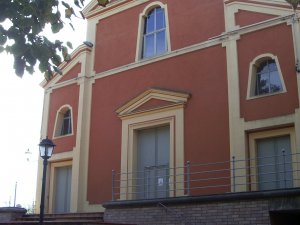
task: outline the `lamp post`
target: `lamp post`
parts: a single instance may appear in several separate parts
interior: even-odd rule
[[[46,139],[44,139],[40,142],[39,147],[40,155],[43,160],[43,166],[42,185],[41,198],[40,207],[40,211],[39,224],[41,225],[43,224],[44,216],[44,208],[45,190],[46,176],[46,172],[47,168],[48,160],[52,155],[55,145],[47,136]]]

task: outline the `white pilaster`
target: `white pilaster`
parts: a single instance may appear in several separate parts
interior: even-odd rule
[[[51,89],[47,89],[44,93],[44,102],[42,116],[41,135],[41,139],[46,138],[48,135],[47,130],[48,132],[48,122],[49,114],[50,98],[52,91]],[[37,175],[36,197],[36,204],[35,213],[39,213],[40,209],[41,188],[42,184],[42,176],[43,166],[43,162],[39,156]],[[47,213],[47,199],[44,200],[46,200],[45,207],[46,207],[45,210]],[[49,169],[48,171],[48,176],[49,174]]]

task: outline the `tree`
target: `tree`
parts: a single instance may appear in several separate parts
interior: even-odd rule
[[[39,62],[39,70],[44,73],[46,81],[47,80],[51,79],[54,73],[61,73],[58,67],[63,61],[70,61],[70,55],[67,50],[73,47],[69,41],[65,43],[59,40],[51,41],[45,36],[42,33],[46,25],[50,25],[53,33],[57,33],[66,25],[62,20],[62,14],[59,9],[60,6],[63,6],[65,10],[64,14],[65,18],[70,19],[69,25],[73,28],[71,21],[72,16],[82,15],[80,8],[84,7],[85,0],[73,0],[74,4],[78,7],[75,9],[69,5],[66,1],[62,0],[0,0],[0,53],[4,51],[13,55],[14,59],[14,65],[15,73],[22,78],[25,70],[31,74],[34,72],[34,66]],[[299,6],[300,0],[285,0],[291,4],[294,10]],[[97,0],[99,5],[104,7],[108,4],[109,0]],[[9,21],[11,25],[7,29],[3,23]]]
[[[72,44],[69,42],[63,42],[59,40],[51,41],[44,35],[42,34],[46,25],[50,25],[53,33],[58,33],[66,24],[62,21],[61,5],[64,9],[64,17],[70,20],[69,24],[74,30],[71,20],[72,16],[80,17],[77,15],[80,14],[84,20],[84,17],[80,10],[84,6],[85,0],[74,0],[75,9],[65,1],[61,0],[0,0],[0,53],[4,51],[14,56],[14,65],[15,73],[22,78],[25,70],[31,74],[34,72],[34,66],[39,62],[39,69],[44,75],[46,80],[51,79],[54,73],[61,73],[58,67],[63,61],[70,61],[70,55],[67,49],[72,49]],[[104,7],[108,4],[108,0],[97,0],[99,5]]]
[[[300,0],[286,0],[286,3],[287,1],[290,5],[291,3],[291,7],[292,6],[294,10],[296,10],[300,2]]]

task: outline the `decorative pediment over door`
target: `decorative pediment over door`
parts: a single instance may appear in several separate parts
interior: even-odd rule
[[[142,113],[153,112],[151,111],[158,110],[173,107],[185,104],[190,96],[190,94],[186,93],[160,89],[152,88],[145,91],[122,106],[116,110],[119,117],[122,117]]]

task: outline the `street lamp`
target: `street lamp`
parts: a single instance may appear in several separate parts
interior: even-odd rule
[[[39,224],[41,225],[43,224],[44,216],[44,208],[45,190],[46,176],[46,172],[47,168],[48,160],[52,155],[55,145],[47,136],[46,139],[44,139],[40,142],[39,147],[40,155],[43,160],[43,168],[42,185],[41,198],[40,207],[40,211]]]

